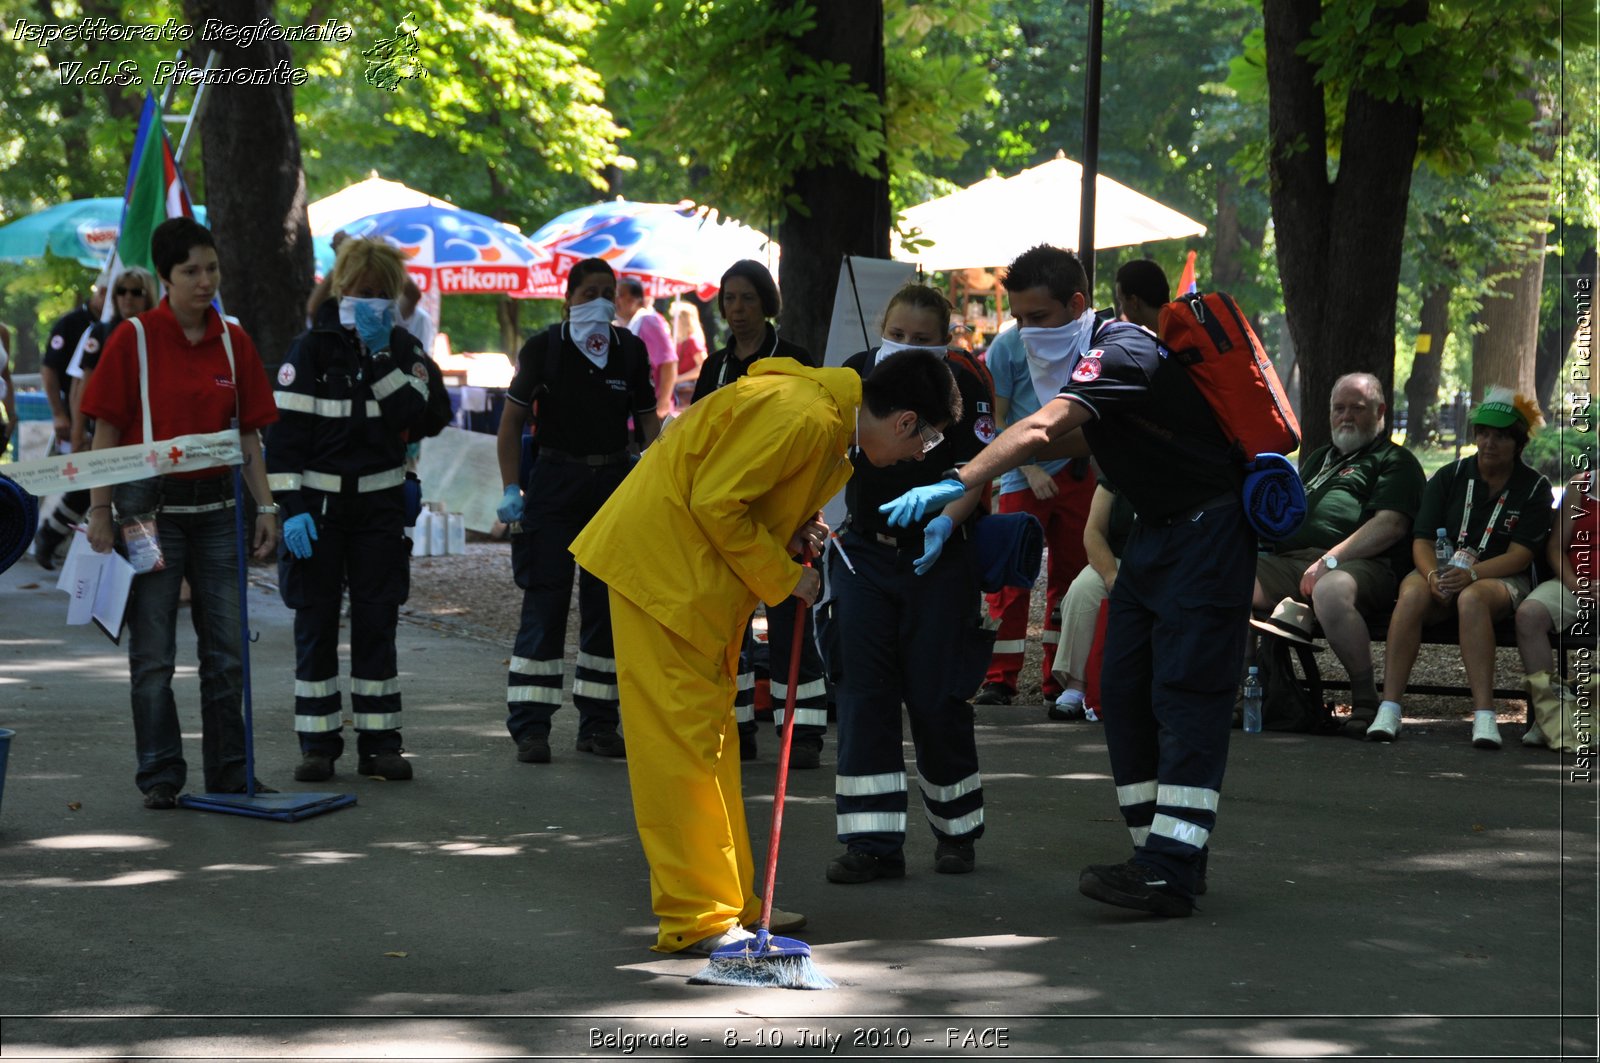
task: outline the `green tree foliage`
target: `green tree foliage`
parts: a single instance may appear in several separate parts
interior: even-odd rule
[[[967,110],[983,106],[987,87],[984,71],[961,41],[980,24],[986,6],[976,0],[940,3],[891,0],[885,5],[887,103],[854,81],[845,66],[806,55],[799,41],[815,24],[815,11],[809,3],[615,0],[607,6],[595,51],[613,102],[633,132],[632,149],[644,161],[641,168],[660,175],[660,197],[693,198],[767,226],[791,210],[807,209],[791,192],[792,174],[805,167],[844,166],[864,175],[881,176],[880,161],[886,154],[891,175],[906,175],[959,148],[955,130]]]

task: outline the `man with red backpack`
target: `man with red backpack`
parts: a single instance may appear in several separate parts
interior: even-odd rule
[[[1111,597],[1102,684],[1106,734],[1119,805],[1133,840],[1133,857],[1121,863],[1089,866],[1080,874],[1080,891],[1096,900],[1166,916],[1188,916],[1205,887],[1204,860],[1219,801],[1254,579],[1256,536],[1241,504],[1244,466],[1191,374],[1147,329],[1129,322],[1096,322],[1082,355],[1066,362],[1059,388],[1040,410],[1014,424],[969,463],[937,484],[911,490],[884,507],[894,525],[916,521],[994,476],[1040,457],[1090,451],[1138,514]],[[1074,253],[1041,245],[1018,256],[1003,280],[1029,356],[1047,363],[1050,350],[1071,343],[1088,306],[1086,274]]]

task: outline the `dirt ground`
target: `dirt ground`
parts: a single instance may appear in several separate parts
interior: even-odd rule
[[[508,543],[491,541],[476,535],[464,555],[412,559],[410,600],[401,610],[405,620],[499,645],[508,656],[517,632],[521,595],[512,582]],[[1465,675],[1456,647],[1424,646],[1412,674],[1414,684],[1465,685]],[[1042,704],[1039,686],[1040,634],[1042,630],[1044,593],[1042,579],[1034,594],[1028,651],[1016,705]],[[1472,709],[1463,696],[1412,696],[1405,700],[1406,715],[1441,718],[1466,718]],[[1519,686],[1522,672],[1515,649],[1501,648],[1497,653],[1496,686],[1507,689]],[[1498,701],[1501,724],[1512,724],[1525,718],[1524,701]],[[1318,658],[1326,679],[1347,679],[1335,656],[1325,649]],[[1374,646],[1375,674],[1383,672],[1383,646]],[[576,619],[569,628],[569,643],[575,653]],[[1336,711],[1347,712],[1349,706],[1340,704]]]

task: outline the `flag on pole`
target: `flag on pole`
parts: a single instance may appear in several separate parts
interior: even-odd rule
[[[194,217],[193,207],[162,121],[159,108],[153,95],[148,92],[141,115],[125,187],[125,201],[116,256],[122,266],[139,266],[154,272],[150,249],[151,234],[158,225],[172,217]]]
[[[1195,272],[1196,252],[1191,250],[1187,254],[1186,261],[1180,276],[1177,288],[1176,296],[1182,296],[1198,292]]]

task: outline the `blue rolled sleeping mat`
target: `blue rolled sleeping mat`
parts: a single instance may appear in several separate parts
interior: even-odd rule
[[[36,533],[38,517],[38,500],[12,480],[0,474],[0,572],[7,570],[26,552]]]

